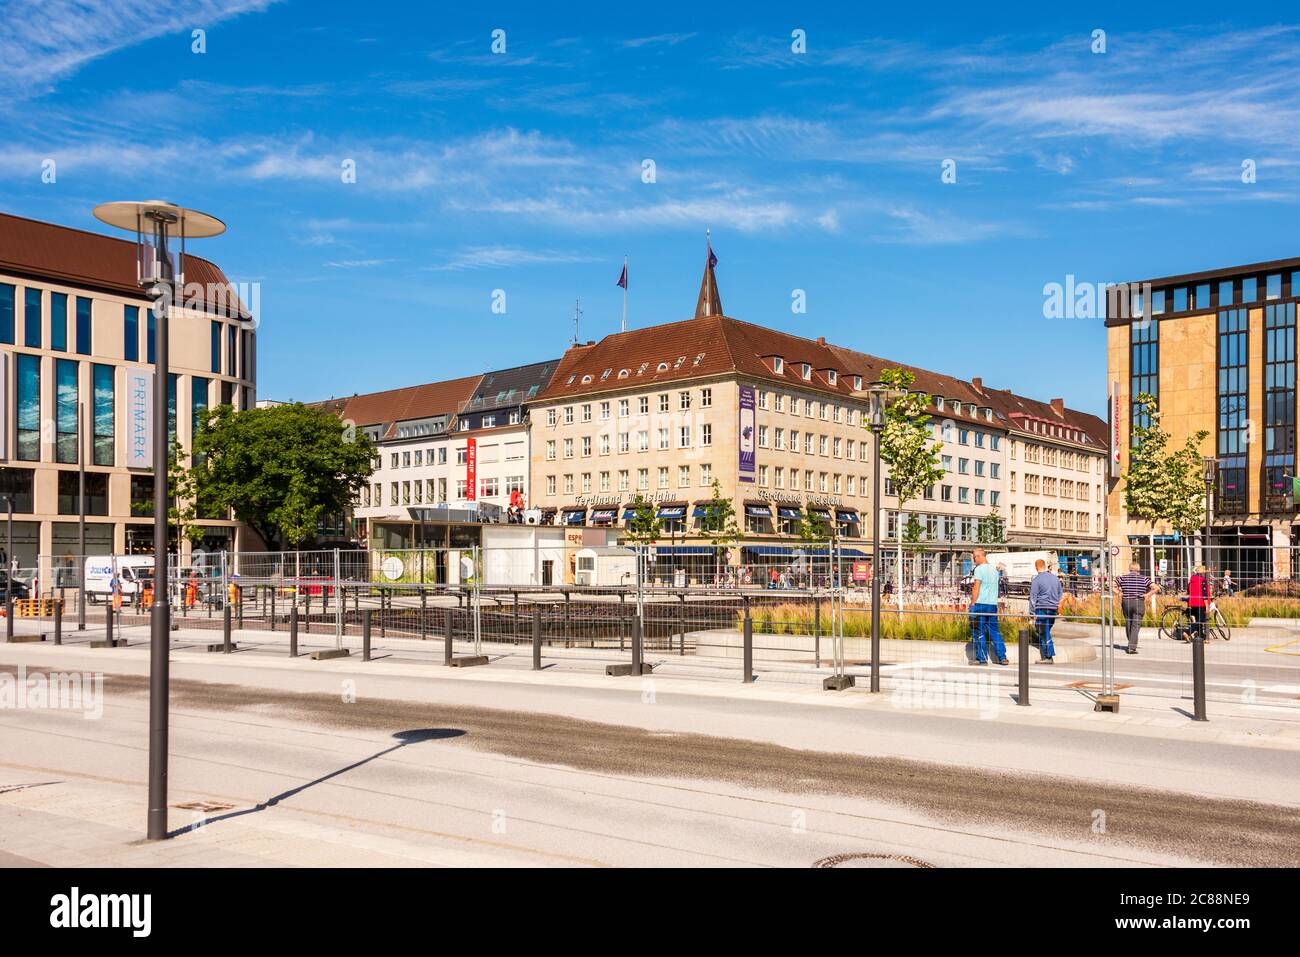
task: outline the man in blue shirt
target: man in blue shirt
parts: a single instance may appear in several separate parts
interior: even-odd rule
[[[998,624],[998,571],[987,560],[985,549],[978,548],[973,551],[974,571],[969,612],[971,617],[973,642],[976,659],[972,665],[987,665],[986,636],[992,636],[993,650],[999,665],[1007,665],[1006,651]]]
[[[1046,562],[1039,558],[1035,563],[1036,574],[1031,583],[1029,601],[1029,608],[1039,635],[1041,660],[1046,663],[1054,663],[1054,648],[1051,637],[1051,629],[1057,615],[1062,596],[1062,587],[1056,575],[1046,569]]]

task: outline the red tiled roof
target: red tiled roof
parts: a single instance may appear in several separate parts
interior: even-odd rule
[[[480,380],[480,374],[461,378],[326,401],[318,405],[332,410],[359,426],[387,425],[442,414],[452,415],[471,398]]]
[[[1106,423],[1094,415],[1060,406],[1015,394],[1009,391],[987,388],[983,391],[992,406],[1006,417],[1008,422],[1017,430],[1031,436],[1048,437],[1073,441],[1067,437],[1034,432],[1027,424],[1031,421],[1036,420],[1045,424],[1079,430],[1087,437],[1087,441],[1082,443],[1103,450],[1107,447],[1108,431]]]
[[[723,316],[709,316],[611,334],[598,342],[575,346],[566,351],[550,384],[533,401],[550,401],[732,373],[849,398],[853,390],[844,362],[823,340],[811,340]],[[777,374],[769,359],[774,356],[784,359],[784,372]],[[804,380],[799,371],[802,363],[812,365],[812,379]],[[836,384],[831,385],[825,370],[833,370],[840,374]]]
[[[148,298],[137,282],[136,247],[134,241],[0,213],[0,272],[43,278],[73,286],[89,287],[142,299]],[[221,269],[210,261],[188,254],[185,260],[185,279],[187,284],[229,286],[229,281]],[[224,304],[213,302],[214,308],[220,309]]]

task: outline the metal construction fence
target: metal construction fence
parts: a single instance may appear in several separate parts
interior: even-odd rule
[[[437,549],[411,553],[357,551],[215,554],[173,564],[167,590],[177,642],[212,643],[229,628],[241,651],[282,654],[292,635],[306,648],[369,649],[390,658],[450,662],[467,652],[504,667],[545,666],[597,671],[638,658],[656,674],[817,684],[846,675],[865,685],[874,668],[882,689],[900,696],[953,693],[954,687],[1005,700],[1021,680],[1021,641],[1035,681],[1093,696],[1115,692],[1189,698],[1195,640],[1203,636],[1209,698],[1294,708],[1300,698],[1300,588],[1294,578],[1223,578],[1222,568],[1247,568],[1257,557],[1217,550],[1219,574],[1206,570],[1211,604],[1203,616],[1186,602],[1188,579],[1202,564],[1195,555],[1177,568],[1166,562],[1130,626],[1113,586],[1134,559],[1145,576],[1137,550],[1118,545],[1091,554],[1086,577],[1062,575],[1063,594],[1052,624],[1054,663],[1039,665],[1047,650],[1042,622],[1029,606],[1028,583],[1038,551],[988,548],[1001,571],[997,615],[972,616],[965,584],[910,579],[880,598],[880,634],[873,643],[871,575],[859,576],[860,560],[829,548],[826,555],[771,556],[776,573],[697,581],[674,573],[664,578],[650,549],[555,549]],[[14,617],[49,634],[60,615],[60,640],[147,639],[151,604],[164,599],[152,586],[152,562],[140,556],[107,556],[106,562],[56,584],[16,571]],[[1271,568],[1289,568],[1289,555],[1269,555]],[[995,623],[1005,651],[999,651],[989,626]],[[546,560],[559,562],[543,584]],[[970,666],[982,656],[990,663],[980,672]],[[84,631],[80,601],[85,580]]]

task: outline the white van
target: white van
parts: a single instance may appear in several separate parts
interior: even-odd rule
[[[120,580],[124,600],[129,600],[141,590],[143,580],[153,578],[154,560],[153,555],[136,555],[132,556],[95,556],[86,558],[85,577],[87,600],[92,602],[108,600],[112,593],[111,584],[115,569]]]
[[[1043,560],[1048,571],[1058,572],[1058,557],[1055,551],[1049,550],[1024,551],[986,552],[987,561],[996,568],[1000,566],[1004,569],[1005,583],[1009,594],[1028,594],[1028,587],[1037,572],[1035,566],[1036,561]]]

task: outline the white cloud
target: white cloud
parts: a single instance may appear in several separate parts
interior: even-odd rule
[[[20,96],[42,92],[89,61],[167,34],[184,32],[187,45],[189,31],[197,27],[209,27],[242,13],[262,11],[278,0],[171,0],[162,4],[154,0],[46,0],[40,3],[25,4],[21,12],[9,8],[0,19],[0,90]]]

